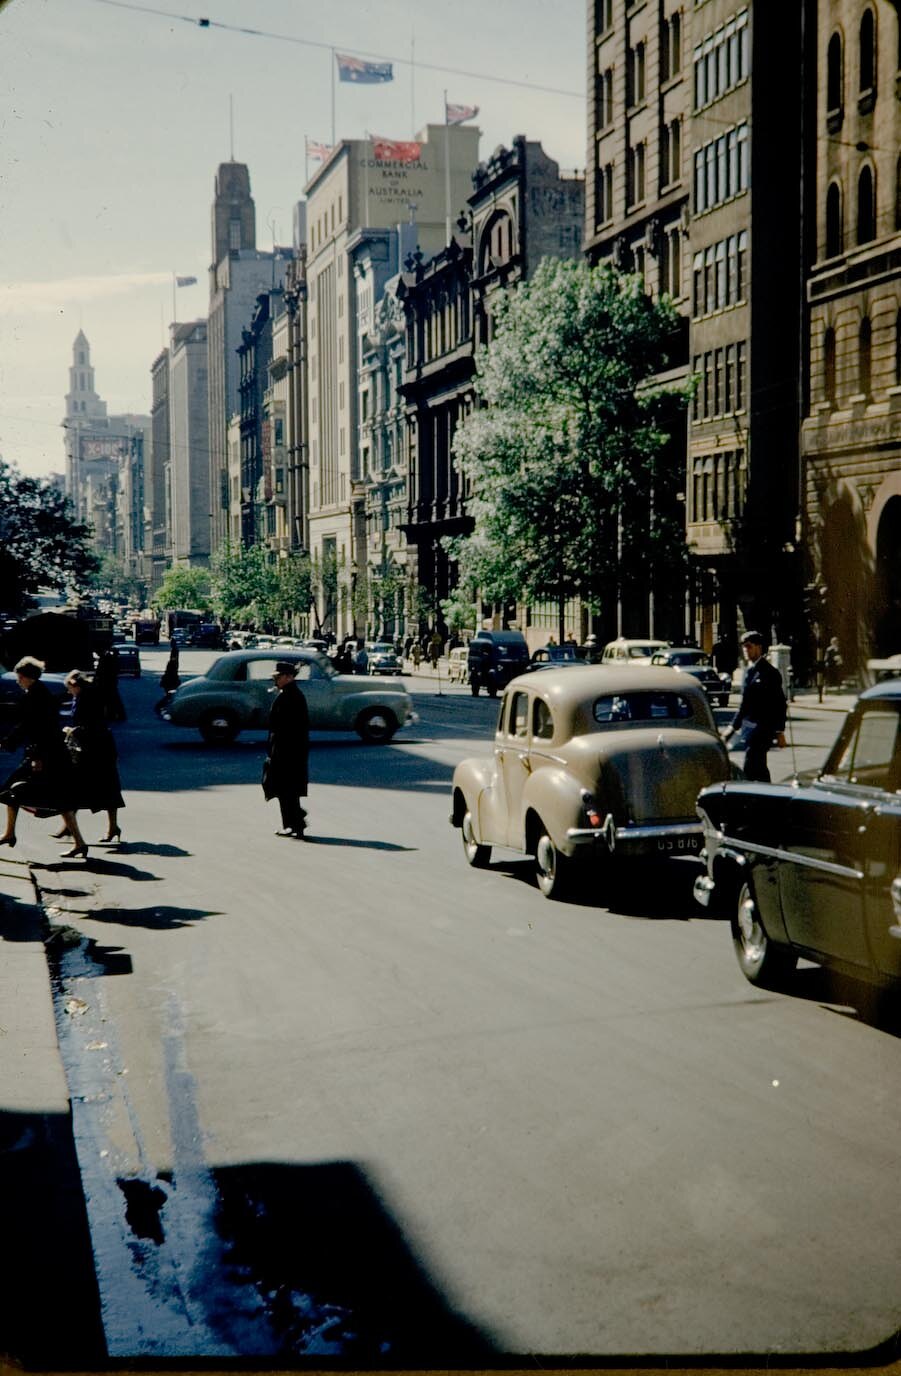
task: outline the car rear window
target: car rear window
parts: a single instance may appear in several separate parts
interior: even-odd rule
[[[692,720],[695,715],[691,701],[681,694],[673,692],[638,692],[604,695],[595,700],[593,711],[595,721],[602,724],[653,722],[658,720],[683,721]]]

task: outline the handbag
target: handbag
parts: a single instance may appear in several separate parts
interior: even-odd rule
[[[753,735],[757,730],[757,723],[745,719],[738,730],[730,737],[727,748],[730,752],[747,750],[751,742]]]

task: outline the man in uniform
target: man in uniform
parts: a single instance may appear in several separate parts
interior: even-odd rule
[[[771,782],[767,761],[767,753],[775,738],[780,749],[785,747],[786,702],[781,674],[767,659],[762,635],[755,631],[748,631],[740,640],[748,663],[740,706],[732,723],[727,740],[741,729],[748,743],[743,773],[748,780]]]

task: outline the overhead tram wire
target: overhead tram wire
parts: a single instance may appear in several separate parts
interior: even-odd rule
[[[195,28],[216,29],[241,35],[274,40],[331,52],[351,50],[355,54],[369,59],[407,66],[415,65],[415,69],[464,77],[468,79],[521,88],[542,93],[584,100],[586,93],[541,85],[536,83],[466,70],[402,57],[395,57],[358,48],[354,45],[342,45],[228,23],[210,18],[197,18],[153,7],[131,3],[127,0],[92,0],[111,7],[188,24]]]

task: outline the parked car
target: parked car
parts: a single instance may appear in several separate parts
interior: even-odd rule
[[[705,789],[697,801],[704,827],[706,871],[695,883],[695,896],[704,906],[729,916],[740,969],[751,983],[771,989],[786,985],[800,956],[870,982],[898,987],[901,980],[901,681],[891,679],[864,692],[848,716],[823,767],[811,780],[774,785],[740,782]]]
[[[471,691],[475,697],[483,686],[490,697],[494,697],[515,676],[523,672],[529,661],[528,645],[522,633],[517,631],[478,631],[470,642],[467,655],[468,673]]]
[[[112,648],[116,656],[118,671],[120,676],[128,675],[133,677],[140,678],[142,674],[139,650],[137,644],[119,643],[115,639]]]
[[[605,665],[631,666],[640,665],[649,666],[654,655],[658,652],[668,648],[670,642],[656,639],[632,639],[621,637],[606,644],[603,651],[601,663]]]
[[[297,681],[308,703],[311,730],[354,731],[366,742],[380,743],[389,742],[398,729],[415,718],[411,699],[401,681],[386,681],[375,688],[359,677],[338,674],[326,655],[310,649],[277,649],[228,652],[217,659],[205,674],[191,679],[178,689],[160,715],[175,726],[195,727],[209,743],[229,743],[243,730],[266,730],[275,691],[271,677],[276,661],[285,660],[299,664]]]
[[[451,682],[465,683],[468,673],[468,646],[458,646],[449,651],[448,658],[448,677]]]
[[[367,646],[368,662],[368,674],[373,675],[397,675],[402,673],[402,667],[394,646],[389,642],[373,642]]]
[[[510,682],[501,702],[493,755],[465,760],[454,771],[451,823],[460,829],[465,857],[471,866],[485,867],[495,846],[534,856],[539,889],[548,897],[560,896],[582,874],[592,874],[598,886],[612,858],[663,858],[700,853],[703,832],[694,807],[697,795],[706,785],[730,777],[730,763],[703,689],[690,677],[665,668],[650,671],[588,666],[577,673],[563,667],[520,676]]]
[[[690,674],[702,684],[711,701],[720,706],[728,706],[731,689],[731,674],[719,673],[715,668],[709,655],[696,647],[669,647],[655,653],[651,659],[652,666],[671,667]]]
[[[577,662],[579,658],[575,644],[568,643],[557,645],[546,645],[535,650],[530,657],[530,665],[535,666],[541,664],[553,664],[557,665]]]

